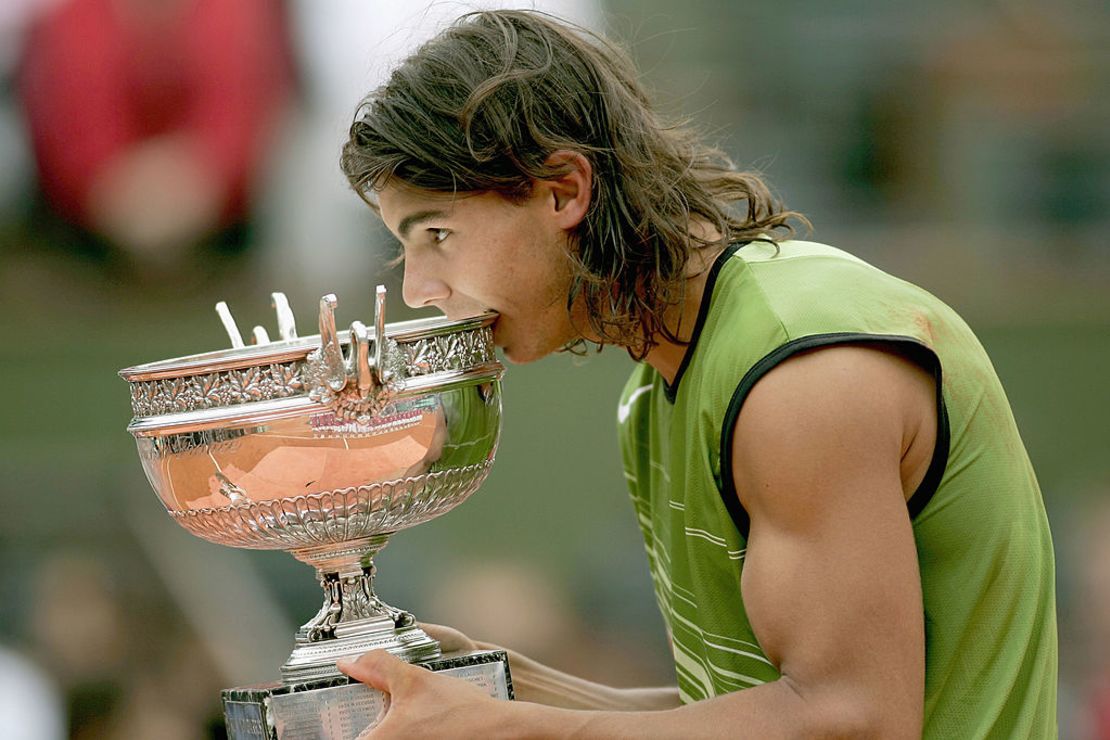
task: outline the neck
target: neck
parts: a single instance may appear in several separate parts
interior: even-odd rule
[[[663,316],[668,327],[675,327],[674,335],[680,339],[682,343],[669,340],[663,336],[656,336],[657,343],[645,356],[644,361],[656,369],[669,385],[673,382],[690,346],[684,342],[690,341],[705,292],[710,269],[724,248],[714,245],[691,251],[687,272],[686,290],[682,301],[669,309]]]

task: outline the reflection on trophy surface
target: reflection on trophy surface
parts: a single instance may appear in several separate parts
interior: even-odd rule
[[[325,596],[320,611],[297,631],[292,653],[282,668],[283,684],[225,691],[225,705],[231,737],[290,737],[345,736],[346,729],[328,734],[302,727],[304,713],[320,712],[322,722],[338,722],[355,733],[376,715],[365,699],[370,689],[352,685],[336,670],[335,661],[378,648],[437,670],[453,671],[505,698],[512,697],[504,653],[442,657],[438,643],[421,630],[411,614],[383,603],[373,590],[374,557],[394,532],[435,518],[462,502],[480,486],[492,464],[500,430],[500,364],[495,358],[491,332],[494,313],[458,321],[427,319],[385,325],[383,287],[378,287],[373,328],[354,321],[349,332],[336,332],[334,295],[320,299],[320,335],[298,339],[291,311],[282,293],[273,294],[280,338],[271,342],[264,328],[254,328],[254,345],[246,346],[225,303],[216,307],[232,342],[232,349],[132,367],[120,372],[130,384],[134,418],[128,428],[136,439],[144,471],[170,515],[193,534],[219,544],[256,549],[283,549],[315,568]]]

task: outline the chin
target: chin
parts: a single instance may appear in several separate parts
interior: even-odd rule
[[[558,351],[565,343],[560,343],[554,335],[527,332],[523,342],[515,342],[511,335],[510,326],[502,326],[500,318],[493,326],[494,343],[500,348],[505,359],[510,363],[516,365],[528,364],[542,359]]]
[[[522,365],[531,363],[539,360],[553,353],[554,349],[545,349],[543,345],[534,343],[518,344],[506,343],[499,346],[505,359],[510,363],[516,365]]]
[[[550,353],[540,353],[523,351],[507,347],[502,347],[502,354],[509,363],[515,365],[523,365],[535,362]]]

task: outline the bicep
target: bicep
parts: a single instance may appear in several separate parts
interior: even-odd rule
[[[838,347],[798,356],[770,373],[753,388],[736,422],[732,448],[735,485],[752,522],[741,586],[750,621],[764,650],[798,692],[829,704],[830,711],[880,711],[883,716],[872,718],[884,728],[915,727],[919,734],[924,674],[923,612],[915,545],[903,493],[900,465],[908,415],[914,412],[913,378],[891,357],[863,347]]]

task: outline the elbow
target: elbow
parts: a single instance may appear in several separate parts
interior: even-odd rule
[[[805,717],[797,736],[827,740],[895,740],[920,738],[922,733],[922,708],[920,704],[900,702],[882,692],[873,692],[855,689],[805,692],[784,676],[783,680],[797,696],[805,708],[801,714]]]
[[[869,706],[856,702],[840,701],[827,703],[811,716],[811,722],[803,736],[831,740],[889,740],[899,738],[920,737],[920,728],[914,733],[907,724],[894,721],[877,707]]]

